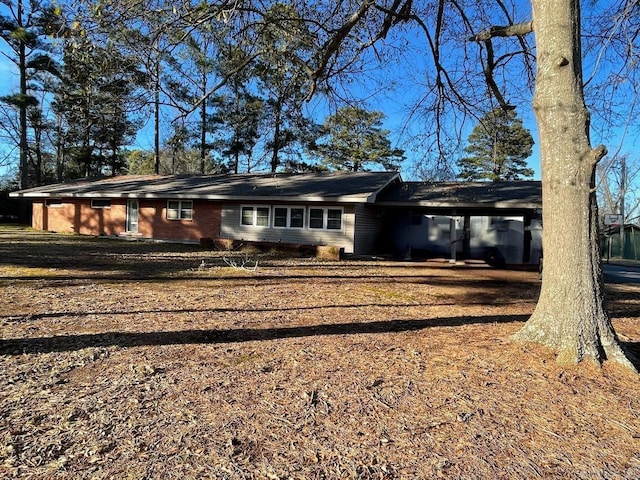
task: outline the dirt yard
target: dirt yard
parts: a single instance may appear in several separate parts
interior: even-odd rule
[[[537,272],[493,270],[484,266],[451,266],[447,263],[368,261],[322,262],[307,258],[291,259],[266,254],[224,254],[195,247],[54,235],[0,226],[0,477],[28,479],[202,479],[640,479],[640,377],[616,365],[560,367],[550,350],[509,341],[534,308],[539,289]],[[640,286],[608,285],[607,292],[614,325],[628,348],[640,351]]]

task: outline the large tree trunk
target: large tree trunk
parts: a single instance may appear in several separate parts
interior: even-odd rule
[[[282,107],[280,102],[278,102],[276,108],[274,123],[274,128],[272,157],[270,162],[271,172],[275,173],[279,164],[279,152],[281,144],[281,111]]]
[[[25,189],[29,187],[28,150],[27,130],[28,126],[27,121],[27,69],[26,62],[27,58],[25,41],[20,39],[18,48],[19,64],[20,88],[19,119],[20,127],[19,144],[19,189]],[[17,23],[20,28],[24,28],[23,21],[23,15],[24,13],[23,2],[19,0],[17,4]]]
[[[156,77],[154,87],[154,174],[158,175],[160,172],[160,96],[159,73],[159,67],[156,70]]]
[[[207,154],[207,101],[205,98],[201,103],[201,127],[200,134],[200,162],[199,173],[204,176],[205,172],[205,165]],[[208,89],[206,72],[203,69],[201,80],[202,91],[206,93]]]
[[[538,342],[557,350],[560,363],[576,363],[584,359],[591,359],[600,362],[611,358],[632,367],[621,348],[605,308],[600,255],[598,244],[598,216],[595,195],[595,170],[597,162],[607,153],[604,147],[591,148],[589,137],[589,114],[585,106],[582,86],[579,0],[532,0],[537,50],[537,73],[534,109],[537,117],[542,168],[543,202],[543,239],[544,267],[542,287],[538,304],[532,316],[515,337],[519,340]]]

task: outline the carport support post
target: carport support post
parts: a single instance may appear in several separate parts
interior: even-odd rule
[[[456,219],[453,215],[450,218],[450,263],[455,264],[456,262],[457,239],[456,234]]]
[[[463,244],[463,260],[468,260],[471,256],[471,244],[470,240],[471,232],[471,226],[470,215],[464,215],[463,232],[463,236],[462,240]]]

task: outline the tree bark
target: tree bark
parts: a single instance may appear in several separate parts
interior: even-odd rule
[[[156,77],[154,87],[154,174],[158,175],[160,171],[160,96],[159,73],[159,67],[156,70]]]
[[[27,57],[25,39],[19,41],[18,53],[19,59],[20,93],[19,116],[20,129],[19,150],[19,189],[25,189],[29,187],[28,150],[27,127],[28,129],[27,118],[27,70],[26,63]],[[18,0],[17,7],[17,24],[20,28],[24,28],[23,21],[24,8],[22,0]]]
[[[205,164],[207,153],[207,147],[206,143],[207,139],[207,98],[201,102],[201,119],[200,142],[200,162],[199,173],[203,176],[205,173]],[[203,91],[207,92],[207,77],[204,67],[203,69],[201,79],[202,87]]]
[[[281,141],[281,117],[282,105],[280,101],[278,101],[276,107],[274,123],[273,147],[271,160],[270,162],[271,172],[275,173],[279,164],[279,153],[282,142]]]
[[[593,149],[589,137],[589,114],[584,103],[581,64],[580,23],[580,0],[532,0],[537,51],[537,69],[536,88],[533,105],[537,120],[542,168],[544,273],[540,297],[533,315],[515,336],[516,340],[537,342],[557,350],[559,363],[570,364],[589,359],[599,362],[612,359],[634,368],[622,349],[605,308],[600,254],[598,246],[598,215],[595,194],[595,171],[597,162],[607,153],[604,145]]]

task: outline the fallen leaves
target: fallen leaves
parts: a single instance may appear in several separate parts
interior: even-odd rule
[[[538,285],[536,272],[497,271],[476,266],[464,269],[435,264],[351,261],[324,263],[311,259],[262,258],[255,272],[234,272],[214,253],[192,248],[149,245],[145,254],[145,244],[87,241],[74,237],[42,236],[42,247],[29,244],[30,255],[39,248],[56,253],[47,257],[27,256],[14,241],[16,265],[0,264],[0,274],[10,273],[11,279],[0,280],[0,385],[0,474],[5,478],[205,478],[228,479],[562,478],[636,478],[640,467],[640,401],[637,397],[637,377],[612,365],[596,368],[587,364],[568,369],[554,364],[553,353],[533,345],[512,344],[508,339],[534,307]],[[629,343],[640,341],[636,303],[638,286],[608,289],[617,329]],[[37,276],[28,263],[36,258],[40,269]]]

